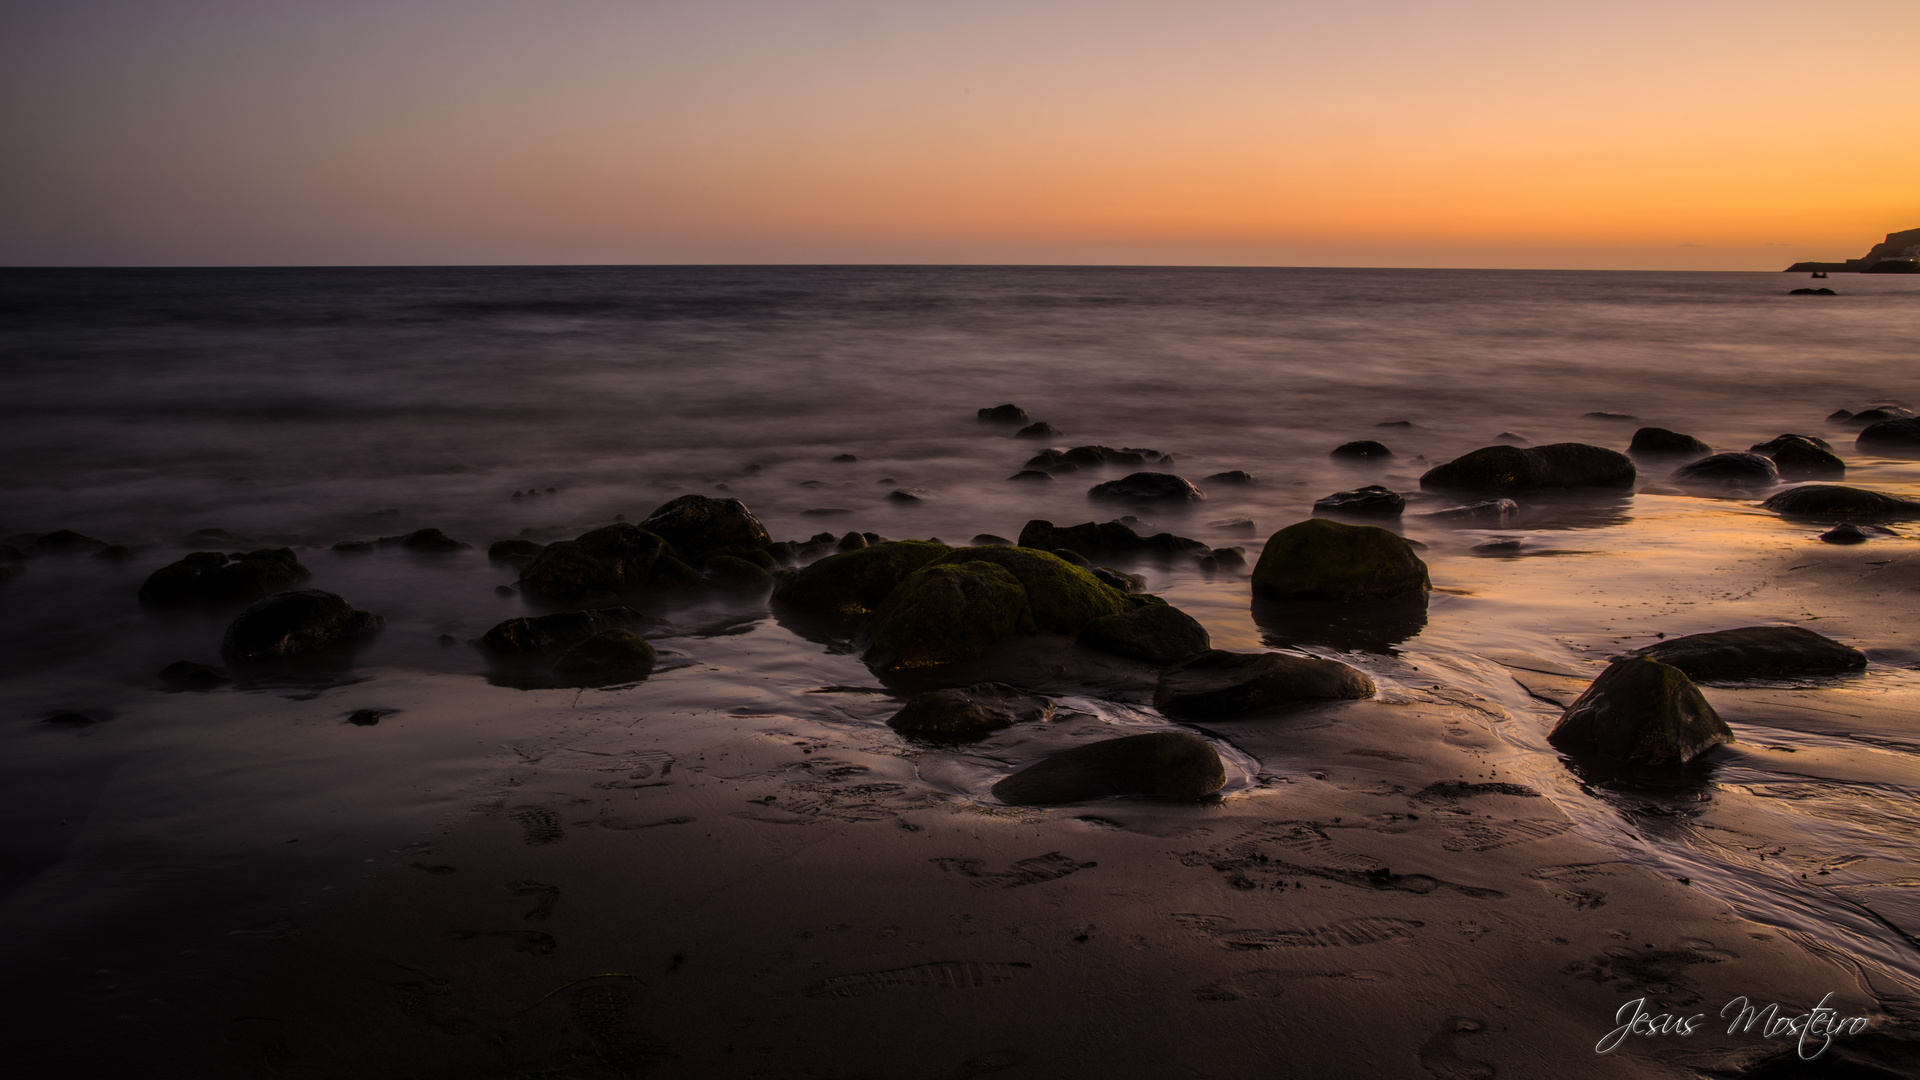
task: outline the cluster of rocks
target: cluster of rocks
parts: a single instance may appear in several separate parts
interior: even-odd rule
[[[68,529],[62,529],[42,534],[26,533],[9,536],[0,546],[0,585],[25,573],[24,562],[37,557],[55,555],[86,555],[104,562],[123,563],[134,558],[134,552],[129,547],[107,543]]]

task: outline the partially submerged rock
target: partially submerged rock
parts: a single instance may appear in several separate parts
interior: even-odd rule
[[[1920,500],[1913,499],[1841,485],[1808,484],[1778,492],[1761,503],[1762,507],[1787,517],[1834,521],[1882,521],[1920,518]]]
[[[1014,404],[1004,404],[994,407],[977,409],[978,422],[1008,425],[1025,425],[1031,419],[1025,410]]]
[[[1860,451],[1902,456],[1909,456],[1920,452],[1920,420],[1909,418],[1880,420],[1867,426],[1856,439],[1855,445]]]
[[[951,553],[953,549],[943,544],[915,540],[891,541],[867,547],[863,538],[862,547],[824,558],[787,576],[776,588],[772,597],[777,604],[810,615],[840,619],[857,619],[872,613],[912,572]]]
[[[1252,486],[1258,483],[1257,477],[1250,473],[1243,470],[1231,470],[1212,474],[1203,478],[1203,482],[1213,485],[1228,486]]]
[[[1303,701],[1322,700],[1357,700],[1371,697],[1376,689],[1372,680],[1360,670],[1336,661],[1284,653],[1242,653],[1211,649],[1164,671],[1155,694],[1155,706],[1168,716],[1186,719],[1227,719]]]
[[[551,671],[556,680],[568,685],[593,685],[643,679],[650,674],[656,658],[655,650],[646,640],[629,630],[614,628],[599,631],[562,654],[552,665]]]
[[[1174,474],[1143,472],[1136,472],[1126,477],[1094,486],[1088,493],[1089,498],[1117,501],[1197,502],[1206,500],[1206,494],[1191,482]]]
[[[1157,664],[1172,664],[1211,648],[1210,636],[1200,623],[1184,612],[1163,602],[1148,601],[1124,613],[1100,617],[1087,624],[1077,638],[1078,644],[1112,654]]]
[[[1268,601],[1321,600],[1344,602],[1373,602],[1424,594],[1431,588],[1427,568],[1405,539],[1385,529],[1315,518],[1281,529],[1268,539],[1251,578],[1254,597]]]
[[[695,585],[700,578],[662,537],[631,523],[618,523],[592,530],[571,541],[561,541],[547,546],[520,573],[522,590],[552,602],[573,603],[597,597]]]
[[[866,645],[864,658],[869,665],[884,671],[899,671],[944,665],[978,658],[998,640],[1036,632],[1028,596],[1014,575],[995,564],[979,561],[931,565],[913,573],[879,606],[862,635]]]
[[[1733,734],[1685,673],[1677,668],[1646,657],[1629,657],[1614,661],[1567,709],[1548,737],[1549,743],[1570,754],[1595,756],[1633,764],[1667,766],[1685,763],[1716,744],[1734,742]]]
[[[735,549],[765,549],[772,543],[768,532],[743,503],[736,499],[715,499],[692,493],[674,499],[656,508],[639,526],[664,540],[681,560],[690,565],[700,565],[716,554],[739,554]]]
[[[1715,454],[1683,466],[1673,472],[1668,479],[1683,485],[1736,488],[1767,488],[1776,485],[1779,479],[1778,471],[1771,458],[1746,451]]]
[[[1754,452],[1766,455],[1774,462],[1780,478],[1787,481],[1834,479],[1844,478],[1846,469],[1844,461],[1832,452],[1831,445],[1822,440],[1808,436],[1785,434],[1751,448]]]
[[[137,597],[142,604],[159,607],[204,606],[254,601],[307,579],[310,575],[290,548],[256,550],[233,558],[218,552],[195,552],[154,571],[141,586]]]
[[[1041,439],[1047,439],[1060,436],[1064,433],[1047,422],[1035,422],[1017,431],[1014,437]]]
[[[535,560],[545,549],[545,545],[522,539],[505,539],[493,543],[488,550],[489,563],[521,569]]]
[[[1329,456],[1337,459],[1371,461],[1383,461],[1394,457],[1392,451],[1383,444],[1373,440],[1357,440],[1341,444],[1331,451]]]
[[[424,528],[404,535],[399,540],[399,545],[406,550],[425,553],[442,553],[468,549],[470,545],[451,538],[438,528]]]
[[[989,682],[962,688],[939,689],[915,695],[888,722],[889,726],[904,733],[932,735],[968,735],[1004,728],[1019,722],[1038,722],[1050,718],[1054,711],[1054,702],[1043,696],[1024,692],[1003,683]]]
[[[110,546],[104,542],[78,533],[70,529],[62,529],[33,537],[30,544],[31,550],[36,553],[47,554],[55,554],[96,551]]]
[[[1534,447],[1499,445],[1484,447],[1428,470],[1420,479],[1423,490],[1468,490],[1507,494],[1549,490],[1590,488],[1603,489],[1631,488],[1637,475],[1632,460],[1617,451],[1581,443],[1557,443]]]
[[[612,607],[594,610],[562,612],[543,616],[514,618],[498,623],[476,642],[482,650],[496,656],[521,656],[539,654],[582,641],[604,630],[631,626],[646,621],[647,617],[629,607]]]
[[[995,797],[1012,805],[1057,805],[1110,797],[1136,795],[1198,800],[1219,790],[1226,782],[1224,765],[1213,747],[1203,739],[1185,733],[1157,732],[1086,744],[1052,755],[998,782],[992,790]]]
[[[383,617],[355,609],[338,595],[321,590],[307,589],[279,593],[257,601],[239,614],[226,628],[221,651],[230,664],[257,664],[329,650],[378,631],[385,623]]]
[[[743,594],[763,593],[773,587],[774,579],[768,568],[748,559],[732,555],[716,555],[707,560],[704,568],[706,580],[715,587],[728,593]]]
[[[1706,456],[1713,452],[1710,445],[1692,436],[1659,427],[1641,427],[1633,435],[1628,451],[1630,457],[1676,458],[1680,457],[1695,458]]]
[[[1063,549],[1075,551],[1089,560],[1120,557],[1195,555],[1207,553],[1209,546],[1199,541],[1164,532],[1144,537],[1121,520],[1102,523],[1087,522],[1064,528],[1054,526],[1050,521],[1035,519],[1027,522],[1020,533],[1019,546],[1049,551]]]
[[[1838,674],[1862,670],[1869,664],[1865,653],[1798,626],[1754,626],[1672,638],[1632,651],[1629,656],[1646,657],[1673,666],[1694,680],[1732,680]]]
[[[1381,485],[1369,485],[1357,489],[1335,493],[1314,501],[1313,508],[1316,516],[1323,515],[1374,518],[1397,518],[1403,513],[1406,503],[1403,496]]]

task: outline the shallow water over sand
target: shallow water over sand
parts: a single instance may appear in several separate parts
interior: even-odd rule
[[[47,986],[53,1012],[123,1016],[155,1039],[254,942],[280,940],[383,873],[431,873],[435,838],[546,805],[521,790],[522,770],[545,771],[544,791],[648,793],[665,766],[713,770],[718,791],[797,776],[813,786],[712,805],[679,823],[621,810],[606,830],[664,836],[710,813],[765,825],[864,820],[829,784],[884,785],[902,807],[950,798],[987,806],[986,785],[1042,752],[1099,734],[1170,726],[1141,703],[1070,696],[1068,722],[938,753],[904,744],[882,725],[897,703],[855,657],[792,633],[755,601],[662,609],[662,672],[623,690],[523,691],[490,685],[468,640],[528,608],[483,550],[497,538],[561,539],[692,491],[742,498],[779,540],[862,529],[895,538],[1013,536],[1033,517],[1069,524],[1130,513],[1213,546],[1258,546],[1328,493],[1378,482],[1410,495],[1404,533],[1424,543],[1436,591],[1424,620],[1359,653],[1256,624],[1244,573],[1153,561],[1132,568],[1230,649],[1303,646],[1367,668],[1389,702],[1449,700],[1485,719],[1499,776],[1538,788],[1594,843],[1728,903],[1745,918],[1834,947],[1896,982],[1920,979],[1913,831],[1920,826],[1920,647],[1910,623],[1920,572],[1912,531],[1842,550],[1744,500],[1678,495],[1650,468],[1632,497],[1535,502],[1506,527],[1445,525],[1416,515],[1456,501],[1417,494],[1421,471],[1503,435],[1624,447],[1638,425],[1670,426],[1732,451],[1792,430],[1833,440],[1857,486],[1920,496],[1920,463],[1861,455],[1827,412],[1920,398],[1911,364],[1920,329],[1920,281],[1849,278],[1835,298],[1789,297],[1784,276],[1384,271],[720,269],[0,272],[0,529],[10,536],[70,528],[135,552],[124,565],[73,555],[34,556],[0,594],[0,788],[10,822],[3,906],[10,964]],[[1652,788],[1580,776],[1543,743],[1553,719],[1613,653],[1677,634],[1769,622],[1795,622],[1869,651],[1876,663],[1856,677],[1706,690],[1740,738],[1679,781]],[[346,677],[165,693],[153,673],[177,658],[214,662],[228,613],[152,613],[134,602],[138,584],[208,527],[235,533],[231,548],[292,545],[321,587],[389,619]],[[1244,468],[1255,486],[1208,485],[1204,504],[1148,511],[1088,502],[1086,488],[1126,469],[1086,470],[1038,483],[1007,480],[1043,445],[1158,448],[1190,479]],[[1269,798],[1310,764],[1237,746],[1230,724],[1206,729],[1229,756],[1230,801]],[[447,555],[334,553],[330,546],[433,526],[475,546]],[[976,422],[975,409],[1011,400],[1065,434],[1035,443]],[[1377,438],[1397,454],[1385,465],[1334,462],[1330,447]],[[356,708],[396,710],[372,728],[344,722]],[[99,721],[82,729],[41,722],[68,709]],[[1472,549],[1518,537],[1519,555]]]

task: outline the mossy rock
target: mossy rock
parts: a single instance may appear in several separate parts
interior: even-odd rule
[[[1131,608],[1124,593],[1099,580],[1089,571],[1048,552],[1022,547],[979,546],[955,549],[935,564],[986,562],[1002,568],[1014,577],[1028,598],[1033,625],[1040,631],[1076,635],[1096,618],[1127,613]]]
[[[655,650],[646,640],[629,630],[614,628],[601,631],[572,647],[554,662],[551,669],[556,681],[569,685],[592,685],[610,682],[643,679],[650,674],[656,659]]]
[[[1121,614],[1104,616],[1087,624],[1078,637],[1078,644],[1104,652],[1157,664],[1172,664],[1211,648],[1210,637],[1204,627],[1184,612],[1163,602],[1134,605],[1131,610]]]
[[[747,593],[764,592],[772,588],[774,579],[767,569],[752,561],[732,555],[716,555],[708,559],[705,565],[706,578],[709,583],[719,589],[732,593]]]
[[[222,653],[229,663],[250,664],[270,662],[328,650],[379,630],[386,621],[379,616],[354,609],[341,596],[321,590],[308,589],[279,593],[255,602],[240,613],[229,625],[223,638]]]
[[[1667,639],[1629,654],[1653,659],[1677,668],[1694,680],[1736,680],[1833,675],[1863,670],[1869,665],[1866,654],[1805,628],[1794,626],[1753,626]]]
[[[1637,475],[1633,461],[1624,454],[1605,448],[1579,443],[1559,443],[1527,448],[1504,445],[1484,447],[1426,471],[1419,481],[1424,490],[1465,490],[1509,494],[1548,490],[1592,488],[1605,489],[1631,488]]]
[[[574,540],[550,544],[520,572],[523,591],[553,602],[572,603],[599,596],[633,593],[650,589],[682,587],[699,582],[699,575],[678,558],[673,548],[662,538],[631,523],[619,523],[588,531]]]
[[[794,610],[818,616],[850,620],[866,616],[879,606],[907,577],[924,566],[953,552],[947,545],[926,541],[891,541],[831,555],[793,573],[779,584],[774,593],[774,601]]]
[[[1200,799],[1219,791],[1226,783],[1225,767],[1216,750],[1204,740],[1185,733],[1157,732],[1085,744],[1050,756],[998,782],[991,791],[998,800],[1015,805],[1057,805],[1118,796],[1157,796],[1181,799]]]
[[[900,671],[977,659],[996,641],[1036,631],[1027,591],[1010,571],[987,561],[940,562],[920,569],[894,590],[875,612],[863,633],[866,663],[882,671]]]
[[[485,652],[500,657],[534,655],[584,640],[602,631],[631,625],[648,618],[630,607],[615,607],[588,611],[562,612],[543,616],[510,618],[494,626],[475,643]]]
[[[1168,716],[1189,719],[1226,719],[1299,702],[1317,700],[1357,700],[1372,697],[1376,686],[1364,672],[1337,661],[1282,653],[1239,653],[1211,649],[1163,672],[1155,694],[1155,706]]]
[[[714,555],[738,548],[765,550],[772,542],[766,529],[741,501],[734,499],[715,499],[694,493],[673,499],[657,508],[639,526],[665,540],[683,560],[698,565]]]
[[[1592,756],[1632,764],[1668,766],[1686,763],[1715,744],[1734,742],[1733,734],[1683,670],[1642,656],[1617,659],[1569,706],[1548,737],[1549,743],[1570,754]]]
[[[1052,701],[1044,696],[1026,693],[1004,683],[982,683],[963,688],[946,688],[915,695],[888,722],[889,726],[904,733],[922,735],[971,735],[1004,728],[1019,722],[1045,721],[1055,711]]]
[[[1270,601],[1319,600],[1342,602],[1375,602],[1425,594],[1431,589],[1427,568],[1405,539],[1383,528],[1312,518],[1278,531],[1268,539],[1251,578],[1254,597]]]
[[[142,604],[159,607],[200,606],[254,601],[307,579],[311,575],[289,548],[257,550],[232,559],[219,552],[196,552],[154,571],[141,586],[138,597]]]

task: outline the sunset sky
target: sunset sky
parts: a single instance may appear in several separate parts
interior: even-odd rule
[[[1920,3],[1915,0],[1341,0],[965,0],[519,0],[9,0],[0,10],[0,257],[3,265],[599,263],[1083,263],[1777,269],[1796,259],[1857,257],[1889,230],[1920,227]]]

